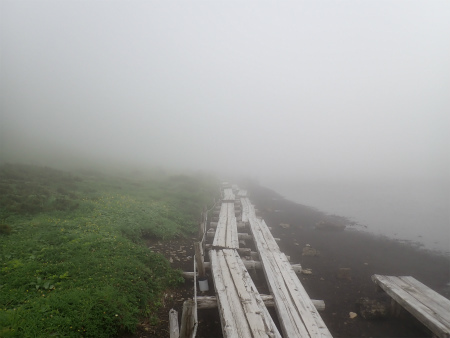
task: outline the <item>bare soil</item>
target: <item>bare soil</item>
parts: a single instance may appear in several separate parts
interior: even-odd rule
[[[309,295],[313,299],[325,300],[326,310],[320,313],[324,321],[334,337],[429,337],[433,336],[417,320],[407,313],[402,313],[401,317],[391,317],[375,320],[365,320],[358,313],[357,300],[364,296],[387,304],[391,301],[383,292],[379,292],[371,280],[372,274],[401,275],[410,275],[448,298],[450,297],[450,259],[407,244],[381,237],[373,236],[357,230],[358,224],[350,225],[344,217],[330,216],[312,208],[303,206],[286,200],[271,190],[256,185],[249,188],[251,199],[272,231],[274,237],[282,238],[279,244],[281,250],[290,257],[291,263],[300,263],[304,269],[312,269],[312,275],[300,275],[300,279]],[[154,325],[145,322],[141,325],[137,334],[129,337],[169,337],[168,326],[168,313],[171,308],[176,309],[181,317],[183,300],[193,297],[193,280],[187,280],[183,286],[168,293],[160,310],[160,324]],[[186,239],[167,242],[149,243],[150,249],[161,253],[171,260],[174,267],[187,271],[193,271],[193,243],[195,239]],[[199,325],[197,337],[222,337],[218,310],[199,310]],[[321,221],[348,225],[344,231],[318,230],[314,226]],[[257,273],[255,282],[261,293],[269,293],[262,273]],[[303,249],[307,244],[318,252],[314,257],[302,255]],[[351,320],[349,316],[350,311],[359,315]],[[345,275],[339,274],[340,268],[347,268]],[[214,291],[210,290],[207,294],[214,295]],[[210,289],[214,288],[210,279]],[[274,309],[270,312],[275,315]]]

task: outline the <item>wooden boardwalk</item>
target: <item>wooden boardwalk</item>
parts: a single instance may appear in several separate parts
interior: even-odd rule
[[[230,199],[233,195],[231,189],[225,189],[223,202],[221,208],[213,242],[213,248],[209,253],[212,272],[224,337],[229,338],[282,338],[246,268],[237,251],[239,247],[234,201]]]
[[[242,210],[247,209],[250,226],[256,248],[259,254],[260,258],[269,288],[274,298],[275,306],[284,336],[287,337],[331,337],[331,334],[316,309],[286,257],[280,250],[276,242],[264,221],[257,218],[253,207],[248,199],[240,199],[249,207]]]
[[[248,338],[265,337],[278,338],[282,337],[269,313],[263,300],[251,278],[244,263],[239,255],[239,237],[235,209],[235,195],[231,188],[224,187],[222,203],[211,249],[209,253],[212,274],[221,321],[224,338]],[[248,199],[246,193],[239,194],[242,207],[242,222],[250,226],[253,237],[247,236],[253,239],[260,258],[259,263],[264,271],[281,327],[283,337],[331,337],[331,335],[299,280],[287,257],[282,253],[264,221],[257,218],[253,206]]]
[[[445,338],[450,338],[450,300],[449,300],[410,276],[402,276],[400,277],[394,276],[373,275],[372,280],[385,291],[388,295],[392,297],[394,301],[413,315],[432,331],[436,337]]]

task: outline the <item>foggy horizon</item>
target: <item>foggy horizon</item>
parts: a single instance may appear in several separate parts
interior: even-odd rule
[[[128,1],[90,2],[68,1],[4,1],[0,2],[1,83],[0,160],[60,165],[64,163],[86,161],[216,172],[221,175],[244,175],[264,182],[279,178],[285,180],[342,180],[380,178],[449,178],[450,72],[450,3],[442,1],[371,2],[234,2]]]

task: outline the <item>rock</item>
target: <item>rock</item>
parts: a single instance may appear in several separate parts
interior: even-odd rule
[[[310,269],[302,269],[301,273],[304,274],[308,275],[312,274],[312,270]]]
[[[337,273],[337,277],[338,279],[342,279],[351,280],[351,269],[349,268],[340,268]]]
[[[302,256],[319,256],[319,251],[311,247],[307,244],[302,250]]]
[[[336,223],[325,221],[321,221],[317,223],[316,222],[315,228],[319,230],[332,231],[342,231],[345,229],[346,225]]]
[[[349,312],[349,318],[352,319],[356,318],[357,316],[358,315],[354,312]]]
[[[388,317],[389,313],[389,304],[384,304],[376,300],[370,299],[366,297],[357,299],[356,305],[359,310],[360,315],[365,319],[369,320],[378,319],[382,319]]]
[[[289,224],[281,223],[280,222],[279,226],[285,229],[290,228],[290,225]]]

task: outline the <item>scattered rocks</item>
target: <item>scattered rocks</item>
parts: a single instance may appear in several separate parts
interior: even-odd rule
[[[388,304],[384,304],[376,300],[370,299],[366,297],[362,297],[357,300],[356,304],[359,310],[360,315],[365,319],[369,320],[386,318],[389,314],[389,308]]]
[[[302,256],[319,256],[320,254],[321,253],[317,250],[313,248],[307,244],[302,250]]]
[[[352,319],[356,318],[357,317],[357,313],[353,312],[349,312],[349,318]]]

